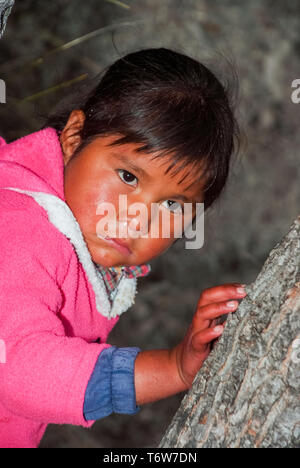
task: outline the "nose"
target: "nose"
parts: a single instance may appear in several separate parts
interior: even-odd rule
[[[136,238],[141,236],[145,236],[149,233],[151,218],[151,202],[146,203],[140,199],[136,197],[134,198],[130,198],[125,195],[120,195],[119,201],[118,226],[120,237],[129,237]]]

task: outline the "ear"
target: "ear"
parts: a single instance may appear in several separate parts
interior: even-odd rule
[[[62,148],[64,159],[64,166],[68,163],[74,153],[76,149],[81,143],[81,137],[79,133],[82,129],[84,124],[85,118],[85,113],[81,110],[73,110],[70,115],[68,120],[65,126],[60,135],[60,141]]]

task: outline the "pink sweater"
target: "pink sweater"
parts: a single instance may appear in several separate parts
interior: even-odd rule
[[[93,263],[78,224],[64,200],[63,175],[63,157],[58,137],[54,129],[47,128],[7,144],[0,139],[0,350],[0,447],[37,447],[48,423],[71,424],[90,427],[94,421],[86,422],[83,416],[83,406],[86,387],[98,357],[102,350],[111,345],[106,344],[107,336],[118,320],[120,314],[126,311],[134,301],[136,290],[136,279],[122,278],[119,291],[111,307],[103,281]],[[100,344],[94,343],[100,337]]]

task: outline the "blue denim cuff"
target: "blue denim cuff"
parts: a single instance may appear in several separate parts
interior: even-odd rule
[[[112,413],[135,414],[141,409],[136,404],[136,400],[134,380],[134,365],[137,354],[141,351],[139,348],[132,347],[124,348],[119,348],[112,346],[103,350],[100,354],[90,379],[85,393],[83,413],[86,420],[96,420],[107,416]]]

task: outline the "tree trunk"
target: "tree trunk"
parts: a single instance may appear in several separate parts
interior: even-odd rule
[[[286,448],[300,448],[300,241],[300,216],[291,226],[287,235],[272,250],[255,282],[246,287],[248,294],[235,313],[228,317],[225,329],[222,336],[195,378],[192,387],[184,398],[161,442],[159,447],[216,448],[265,448],[269,447]]]
[[[1,38],[4,32],[6,25],[8,17],[14,4],[14,0],[0,0],[0,38]]]

